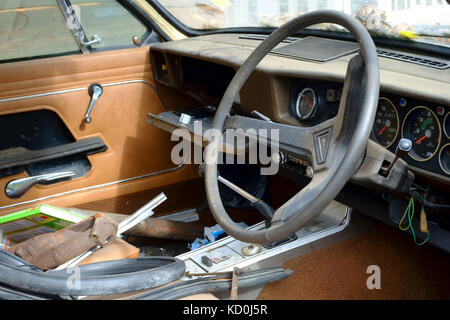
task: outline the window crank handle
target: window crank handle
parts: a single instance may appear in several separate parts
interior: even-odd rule
[[[91,119],[90,114],[96,102],[103,92],[103,90],[102,86],[96,83],[92,84],[91,84],[88,90],[89,94],[91,97],[91,101],[88,108],[87,112],[83,120],[87,123],[91,123],[92,121],[92,117]]]

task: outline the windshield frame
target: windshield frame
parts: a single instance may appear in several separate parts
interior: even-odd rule
[[[148,3],[162,16],[169,22],[179,31],[190,37],[213,34],[235,33],[269,34],[274,31],[277,27],[236,27],[219,29],[203,30],[189,28],[178,19],[166,8],[157,0],[144,0]],[[429,43],[424,43],[406,39],[384,37],[370,34],[376,45],[387,47],[410,50],[417,53],[432,54],[446,59],[450,59],[450,47],[442,46]],[[345,32],[309,29],[305,29],[290,35],[300,37],[311,36],[356,42],[354,38],[350,33]]]

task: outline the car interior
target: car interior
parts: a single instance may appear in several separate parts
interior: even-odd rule
[[[64,246],[68,257],[59,267],[39,268],[16,250],[15,259],[30,268],[28,285],[12,275],[20,273],[0,258],[0,299],[221,299],[280,300],[351,299],[446,299],[450,298],[450,24],[446,23],[450,5],[444,1],[431,1],[434,14],[441,10],[440,34],[427,37],[409,28],[396,38],[373,32],[359,15],[392,1],[326,1],[276,24],[232,26],[224,15],[241,1],[97,0],[37,1],[10,1],[0,4],[0,190],[0,230],[8,235],[1,218],[44,205],[64,209],[90,218],[99,213],[119,219],[117,235],[123,222],[136,213],[152,212],[146,227],[126,233],[119,238],[138,251],[83,263],[81,275],[105,271],[124,263],[135,263],[124,277],[109,275],[109,284],[102,287],[99,279],[82,281],[81,289],[59,290],[55,280],[67,279],[64,263],[80,254]],[[25,243],[14,239],[14,231],[9,238],[2,235],[2,253]],[[274,1],[280,7],[285,2],[291,7],[307,1]],[[340,2],[351,2],[351,11],[337,9]],[[145,280],[138,278],[134,268],[147,272]],[[265,1],[243,1],[250,12],[252,4]],[[46,283],[42,275],[54,277],[55,283]],[[101,260],[118,262],[110,267]],[[167,269],[176,265],[176,276]],[[330,24],[333,28],[312,28]]]

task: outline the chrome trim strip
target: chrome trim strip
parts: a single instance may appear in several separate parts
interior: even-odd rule
[[[90,190],[104,187],[109,186],[116,184],[132,181],[160,174],[172,172],[178,170],[185,165],[182,163],[176,167],[164,170],[135,177],[124,179],[93,186],[77,189],[56,194],[43,197],[14,204],[3,206],[0,207],[0,210],[17,206],[36,202],[49,199],[66,195],[78,192],[81,192]]]
[[[16,97],[0,99],[0,103],[4,102],[8,102],[21,100],[34,98],[53,95],[67,93],[81,91],[89,89],[86,87],[79,87],[81,88],[77,88],[61,90],[45,93],[36,94],[24,96],[20,96]],[[145,80],[140,79],[138,80],[132,80],[117,82],[112,83],[102,84],[103,87],[107,87],[126,84],[137,83],[143,83],[151,87],[152,87],[151,83]]]
[[[126,84],[139,83],[143,83],[149,86],[153,86],[148,81],[141,79],[137,79],[139,80],[133,80],[123,81],[111,83],[106,84],[102,84],[103,87],[106,87],[120,85]]]
[[[37,94],[32,95],[15,97],[11,98],[0,99],[0,103],[4,102],[8,102],[22,100],[27,99],[40,97],[52,95],[61,94],[65,93],[74,92],[78,91],[87,90],[87,87],[83,87],[81,88],[69,89],[56,91],[52,92]]]

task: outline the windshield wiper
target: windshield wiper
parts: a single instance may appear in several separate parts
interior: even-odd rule
[[[98,35],[94,34],[91,40],[88,39],[74,8],[69,0],[56,0],[66,20],[67,27],[69,28],[73,35],[76,43],[80,49],[82,53],[88,53],[92,51],[92,45],[100,43],[102,40]]]

